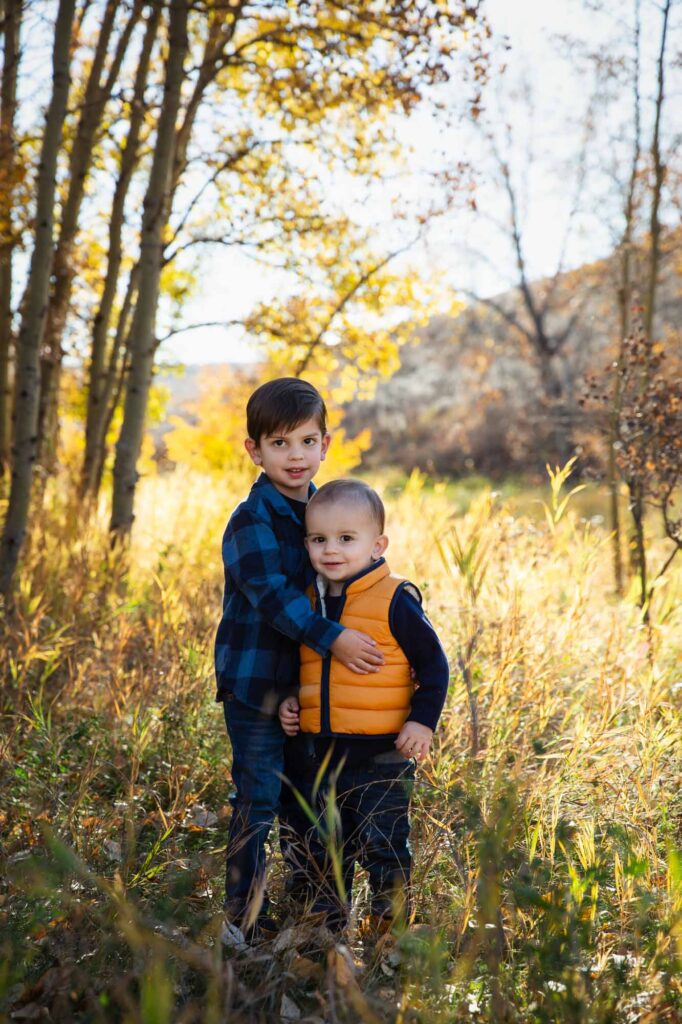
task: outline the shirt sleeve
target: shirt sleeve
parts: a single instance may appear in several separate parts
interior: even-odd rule
[[[415,674],[417,687],[414,693],[408,720],[417,722],[435,730],[446,699],[450,676],[447,658],[436,632],[419,603],[407,590],[403,589],[398,594],[391,610],[391,630]]]
[[[297,642],[310,647],[323,656],[327,654],[331,646],[344,629],[340,624],[329,621],[312,609],[308,596],[291,582],[283,567],[281,545],[270,525],[258,519],[248,510],[241,509],[233,516],[225,532],[222,550],[226,576],[231,579],[262,618],[279,631]]]

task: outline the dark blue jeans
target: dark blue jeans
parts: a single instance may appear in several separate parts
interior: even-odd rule
[[[254,913],[267,914],[269,901],[265,886],[266,855],[265,844],[275,818],[279,813],[281,849],[296,886],[305,876],[299,860],[300,838],[309,826],[289,785],[282,786],[282,773],[299,789],[298,774],[304,767],[302,748],[294,741],[287,741],[276,716],[266,715],[229,696],[223,702],[225,721],[233,752],[232,775],[235,791],[230,800],[233,810],[228,836],[226,862],[225,910],[230,918],[237,921],[244,916],[248,907],[253,906]]]
[[[313,885],[313,912],[323,912],[331,925],[342,926],[348,918],[356,861],[368,872],[372,902],[372,916],[391,920],[396,914],[408,916],[410,908],[409,892],[411,869],[409,806],[415,771],[414,762],[402,760],[386,763],[371,761],[352,767],[330,770],[322,783],[317,803],[319,817],[317,829],[309,830],[307,840],[311,856],[310,872]]]
[[[225,910],[233,920],[241,919],[252,901],[260,905],[260,913],[267,913],[268,899],[265,889],[265,843],[279,807],[281,780],[284,764],[284,736],[278,718],[264,714],[229,696],[223,703],[225,720],[233,752],[232,775],[235,791],[230,800],[233,810],[227,841]]]

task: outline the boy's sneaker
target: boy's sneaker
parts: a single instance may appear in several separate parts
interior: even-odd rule
[[[245,952],[250,948],[243,931],[233,922],[225,918],[222,925],[220,936],[220,942],[226,948],[238,953]]]
[[[236,952],[243,953],[259,943],[273,940],[278,934],[277,925],[269,915],[263,913],[251,927],[245,928],[241,921],[232,920],[225,916],[221,930],[220,940],[223,946]]]

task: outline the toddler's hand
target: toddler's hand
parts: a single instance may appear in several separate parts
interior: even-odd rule
[[[414,757],[418,762],[422,762],[428,755],[433,734],[433,730],[419,723],[412,721],[407,721],[403,727],[395,742],[395,746],[404,756],[409,758]]]
[[[345,628],[330,647],[333,655],[347,667],[357,674],[366,674],[379,671],[379,667],[384,663],[384,657],[377,648],[375,640],[368,635],[353,629]]]
[[[287,736],[294,736],[300,731],[299,714],[300,706],[297,697],[288,697],[279,705],[279,719],[283,730]]]

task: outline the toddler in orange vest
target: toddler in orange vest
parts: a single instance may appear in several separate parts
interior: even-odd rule
[[[443,648],[421,605],[420,593],[412,583],[392,574],[383,556],[389,542],[384,532],[384,508],[378,493],[359,480],[347,479],[324,484],[311,498],[306,509],[306,545],[317,579],[309,594],[313,608],[326,618],[374,637],[385,661],[375,674],[354,671],[331,655],[324,656],[302,645],[299,695],[286,698],[279,706],[279,719],[286,735],[308,734],[315,754],[311,763],[322,771],[322,786],[309,788],[308,797],[319,787],[319,803],[334,797],[341,827],[339,836],[324,834],[328,816],[321,813],[319,827],[306,836],[314,913],[319,913],[330,927],[343,928],[347,922],[355,862],[367,869],[372,896],[372,920],[383,928],[410,912],[409,798],[417,762],[426,758],[447,692],[450,672]],[[334,843],[340,849],[343,886],[333,866]]]

